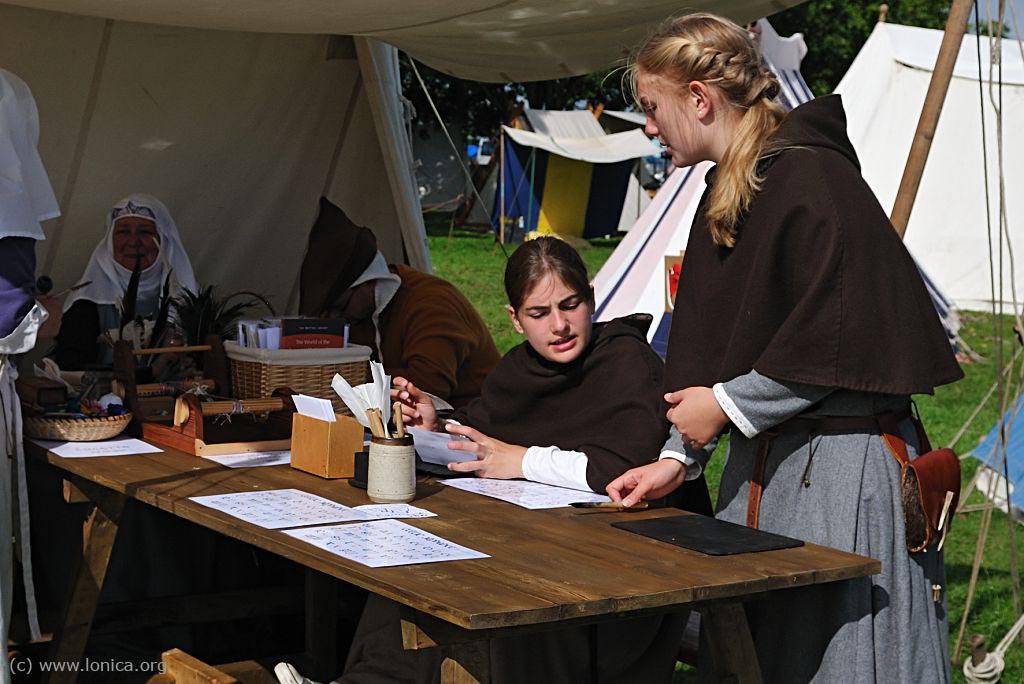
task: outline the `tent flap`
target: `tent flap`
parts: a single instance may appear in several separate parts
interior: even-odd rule
[[[12,4],[47,10],[127,21],[176,26],[250,32],[353,35],[385,41],[405,51],[434,68],[462,78],[494,82],[541,80],[588,73],[608,67],[625,57],[661,21],[684,10],[709,11],[725,15],[741,24],[797,4],[800,0],[692,0],[684,5],[668,0],[506,0],[450,0],[412,3],[407,0],[305,0],[296,3],[277,0],[150,0],[130,2],[123,0],[13,0]]]
[[[504,133],[520,146],[540,149],[569,159],[596,164],[614,163],[659,154],[661,149],[638,129],[590,138],[557,138],[528,131],[503,126]]]

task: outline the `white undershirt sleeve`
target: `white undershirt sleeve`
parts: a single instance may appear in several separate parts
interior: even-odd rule
[[[701,474],[703,469],[701,463],[695,459],[676,451],[667,450],[660,453],[658,460],[669,459],[680,461],[685,465],[687,469],[685,481],[689,481],[698,478]]]
[[[528,448],[523,458],[522,467],[524,477],[529,480],[546,484],[585,491],[592,491],[587,481],[586,474],[589,459],[584,452],[562,450],[555,446],[541,447],[533,446]]]
[[[48,317],[47,311],[37,302],[19,324],[17,328],[5,337],[0,339],[0,356],[18,354],[28,352],[35,346],[37,333],[41,325]]]
[[[754,438],[758,433],[758,431],[740,410],[729,396],[726,391],[724,383],[718,383],[713,386],[714,395],[723,411],[734,425],[748,438]]]
[[[704,466],[717,443],[717,439],[703,449],[696,449],[684,443],[676,428],[671,428],[667,439],[660,452],[658,461],[668,458],[682,462],[687,468],[685,482],[698,478],[701,474]]]

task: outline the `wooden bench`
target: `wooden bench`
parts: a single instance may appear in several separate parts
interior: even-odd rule
[[[270,669],[255,661],[246,661],[216,666],[212,666],[205,663],[179,649],[173,649],[162,653],[161,660],[165,671],[148,679],[146,684],[277,684],[278,680]]]

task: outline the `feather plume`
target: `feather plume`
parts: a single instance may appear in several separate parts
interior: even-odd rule
[[[125,326],[135,320],[136,316],[138,289],[141,276],[141,258],[137,256],[135,260],[135,264],[126,290],[122,301],[122,305],[119,332],[123,332]]]

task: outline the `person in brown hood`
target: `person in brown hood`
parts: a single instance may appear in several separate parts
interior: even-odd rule
[[[671,329],[665,376],[667,412],[692,459],[705,463],[716,438],[729,426],[731,438],[717,501],[718,518],[880,559],[882,570],[877,576],[794,591],[750,605],[748,616],[765,682],[941,682],[950,680],[942,552],[933,547],[922,553],[907,553],[899,467],[878,427],[888,421],[916,459],[918,441],[909,409],[909,397],[963,377],[916,267],[860,173],[857,156],[847,136],[842,102],[836,95],[811,101],[786,114],[775,101],[780,84],[760,60],[747,32],[721,17],[694,13],[668,22],[637,51],[631,71],[634,91],[647,115],[646,131],[667,146],[676,167],[714,160],[689,237]],[[683,460],[664,457],[656,463],[631,470],[608,485],[609,495],[627,505],[668,492],[684,480],[690,466]]]
[[[390,375],[409,378],[424,390],[458,408],[479,395],[484,379],[499,361],[499,354],[485,323],[464,295],[448,281],[401,264],[388,265],[377,247],[375,237],[369,229],[355,225],[341,209],[321,197],[319,215],[311,232],[300,276],[300,314],[345,319],[350,325],[350,342],[371,347],[374,359],[381,362]]]

